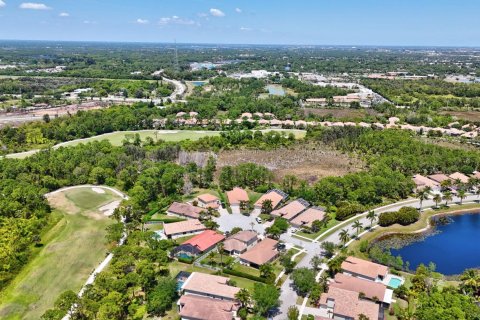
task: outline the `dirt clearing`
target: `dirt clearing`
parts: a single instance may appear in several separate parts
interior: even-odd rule
[[[258,150],[240,150],[224,151],[219,154],[217,163],[219,168],[229,165],[237,165],[241,163],[250,162],[265,166],[274,172],[276,181],[280,182],[285,175],[295,175],[310,182],[314,182],[323,177],[332,176],[341,176],[345,174],[362,170],[364,165],[360,160],[352,158],[333,149],[323,144],[315,144],[310,144],[297,146],[290,148],[283,148],[275,150],[266,151]]]

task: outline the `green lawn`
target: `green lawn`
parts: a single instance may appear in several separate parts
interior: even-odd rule
[[[323,228],[322,229],[315,233],[308,233],[301,231],[299,231],[293,236],[297,235],[305,237],[313,240],[314,239],[315,239],[320,235],[329,229],[334,227],[335,226],[340,223],[340,221],[333,219],[332,219],[328,222],[327,227]]]
[[[39,319],[45,310],[52,307],[59,294],[67,290],[78,291],[96,266],[102,261],[108,251],[105,242],[105,227],[113,222],[95,209],[120,198],[112,193],[100,194],[94,192],[87,188],[66,191],[58,194],[50,201],[57,209],[53,214],[59,217],[58,222],[42,236],[42,242],[44,246],[7,288],[0,295],[0,319]],[[81,207],[91,207],[91,210],[82,209]],[[87,197],[89,205],[84,202]],[[75,203],[69,200],[75,198]],[[92,207],[93,202],[96,206]]]

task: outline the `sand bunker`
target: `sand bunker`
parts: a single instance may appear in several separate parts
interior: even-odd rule
[[[96,187],[92,187],[92,191],[97,193],[100,194],[105,194],[105,190],[101,188]]]
[[[106,216],[111,216],[116,208],[118,207],[121,201],[119,200],[115,201],[114,201],[99,208],[100,211]]]

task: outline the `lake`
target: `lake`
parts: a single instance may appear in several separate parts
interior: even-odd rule
[[[208,81],[192,81],[192,83],[191,81],[192,85],[196,87],[205,85],[207,82]]]
[[[435,262],[438,272],[447,275],[461,274],[466,269],[480,267],[480,214],[467,214],[461,215],[451,216],[451,223],[444,225],[437,225],[434,232],[423,239],[415,241],[399,249],[391,249],[392,254],[396,256],[400,255],[404,262],[409,261],[411,270],[414,270],[421,262],[426,265],[430,262]]]

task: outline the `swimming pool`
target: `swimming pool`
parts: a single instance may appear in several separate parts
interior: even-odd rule
[[[388,287],[390,287],[394,289],[398,288],[402,283],[402,279],[394,277],[393,277],[389,280],[388,285]]]
[[[194,258],[186,253],[182,252],[178,254],[177,257],[184,259],[185,259],[189,260]]]

